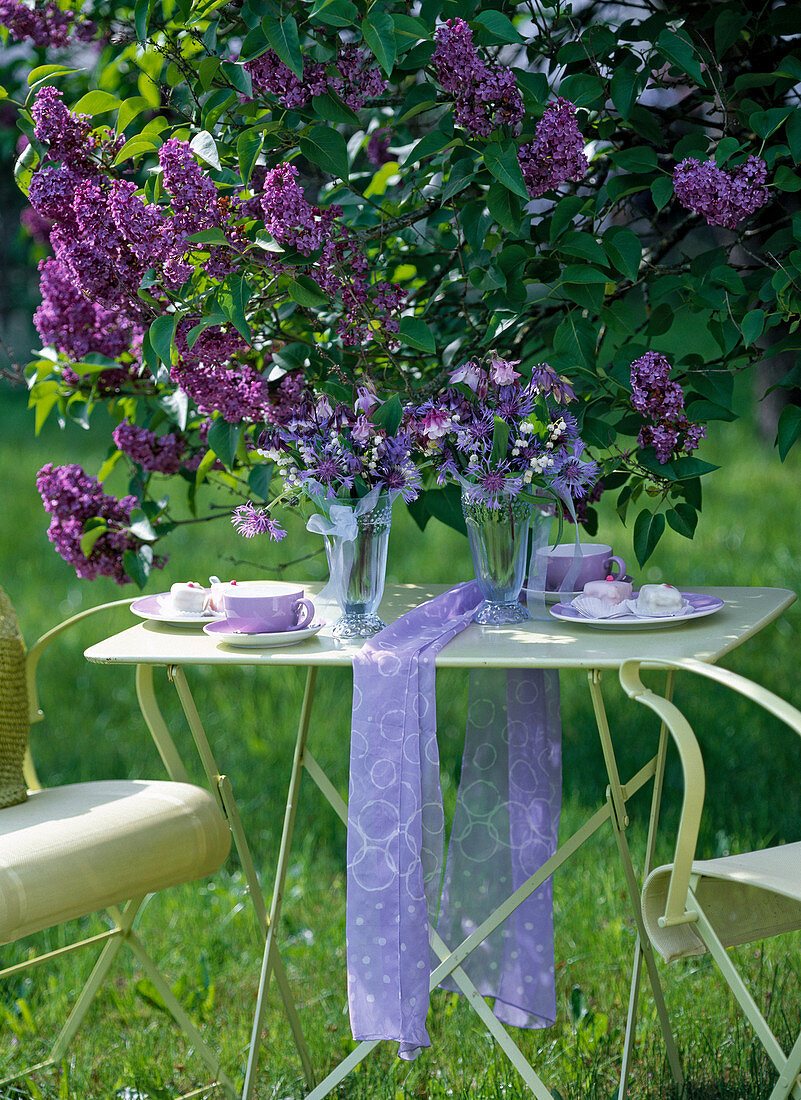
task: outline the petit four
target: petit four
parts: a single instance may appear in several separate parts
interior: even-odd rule
[[[632,586],[630,582],[619,580],[610,574],[603,580],[590,581],[585,584],[583,590],[583,596],[600,599],[612,605],[616,605],[632,598]]]
[[[202,614],[206,608],[207,591],[202,586],[195,582],[179,582],[171,585],[168,602],[173,611],[190,614]]]
[[[233,580],[229,582],[222,582],[216,575],[209,578],[211,584],[208,605],[210,610],[217,613],[222,613],[225,609],[224,599],[226,590],[231,586],[236,586],[237,582]]]
[[[641,614],[657,616],[667,616],[680,613],[684,605],[684,600],[680,591],[672,585],[666,584],[642,584],[636,602],[636,610]]]

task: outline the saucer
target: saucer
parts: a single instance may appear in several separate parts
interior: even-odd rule
[[[227,618],[207,623],[203,628],[204,632],[215,640],[232,646],[248,648],[269,648],[293,645],[312,637],[319,632],[325,624],[320,620],[307,626],[274,633],[261,632],[251,619]]]
[[[210,623],[218,618],[220,613],[209,610],[201,613],[177,611],[170,606],[169,602],[170,594],[166,592],[140,597],[134,600],[129,607],[132,613],[143,619],[170,625],[192,626]]]

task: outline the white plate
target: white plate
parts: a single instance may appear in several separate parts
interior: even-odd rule
[[[325,624],[319,621],[303,628],[275,633],[266,633],[252,634],[233,631],[229,628],[227,621],[223,619],[206,624],[203,628],[204,632],[215,640],[232,646],[244,648],[270,648],[294,645],[307,639],[317,634]]]
[[[141,618],[170,625],[190,626],[208,624],[220,618],[221,614],[211,611],[200,613],[188,612],[184,613],[168,609],[169,593],[160,593],[141,597],[133,601],[130,608],[133,613]]]
[[[691,605],[692,609],[689,613],[672,616],[646,617],[632,614],[611,618],[590,618],[582,615],[569,604],[559,603],[549,609],[549,613],[555,618],[575,624],[610,630],[629,629],[651,629],[657,627],[663,628],[681,624],[713,614],[724,606],[724,600],[710,595],[691,593],[682,593],[683,598]]]

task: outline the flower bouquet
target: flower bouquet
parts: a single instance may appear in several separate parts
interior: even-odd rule
[[[376,614],[383,592],[392,504],[399,494],[408,503],[417,496],[422,478],[411,456],[412,440],[401,428],[402,408],[397,396],[384,403],[366,388],[360,388],[353,406],[332,403],[328,397],[305,390],[280,418],[266,429],[259,441],[259,456],[276,464],[284,486],[267,508],[258,508],[249,503],[234,510],[234,524],[245,537],[267,532],[275,540],[287,534],[270,513],[278,502],[297,503],[305,494],[320,510],[308,520],[307,528],[324,536],[331,583],[317,602],[320,607],[330,595],[342,613],[333,630],[337,637],[369,637],[385,625]]]
[[[454,481],[462,487],[462,503],[476,576],[485,601],[475,614],[475,621],[484,624],[514,623],[530,617],[518,600],[524,579],[529,532],[535,507],[540,529],[534,541],[546,539],[554,508],[548,509],[548,500],[574,514],[574,502],[586,496],[599,472],[597,464],[586,455],[575,418],[565,407],[575,396],[569,382],[544,363],[534,366],[528,378],[518,371],[519,362],[490,356],[487,362],[470,360],[449,374],[451,385],[443,392],[408,412],[407,421],[411,436],[436,467],[438,483]]]

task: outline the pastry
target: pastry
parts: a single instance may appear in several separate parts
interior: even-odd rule
[[[636,610],[642,614],[657,616],[667,616],[675,614],[682,610],[684,603],[683,597],[677,588],[668,584],[645,584],[640,588],[636,604]]]
[[[205,611],[208,591],[196,582],[180,582],[172,584],[169,595],[169,604],[172,610],[176,612],[190,614],[201,614]]]
[[[216,576],[210,576],[210,582],[211,586],[208,601],[208,609],[216,613],[223,613],[225,610],[225,592],[231,586],[236,586],[237,582],[233,580],[229,582],[223,582]]]
[[[583,590],[583,595],[589,597],[600,599],[612,605],[616,605],[632,598],[632,586],[630,582],[619,580],[610,574],[603,580],[590,581],[585,584]]]

